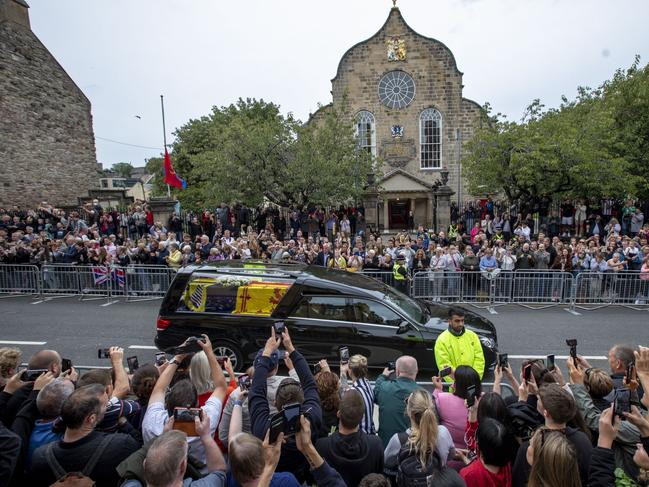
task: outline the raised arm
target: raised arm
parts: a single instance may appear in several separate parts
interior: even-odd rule
[[[212,343],[207,335],[203,334],[202,336],[203,340],[199,340],[198,343],[207,357],[210,367],[212,381],[215,387],[211,397],[216,397],[223,404],[227,391],[227,383],[224,375],[214,353]]]
[[[110,348],[109,353],[115,379],[113,391],[113,397],[120,399],[125,399],[129,393],[130,389],[130,386],[127,373],[124,367],[123,362],[124,350],[120,347],[115,346]]]
[[[203,414],[201,420],[198,418],[194,418],[196,430],[199,436],[205,452],[207,468],[209,473],[220,471],[227,471],[227,466],[225,460],[221,451],[214,439],[210,429],[210,419],[208,414]]]

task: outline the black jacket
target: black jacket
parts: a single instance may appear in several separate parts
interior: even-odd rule
[[[587,487],[615,487],[615,458],[613,450],[604,448],[596,447],[592,451],[588,482]]]
[[[365,475],[372,473],[383,473],[384,459],[383,443],[377,435],[368,435],[361,431],[352,434],[346,435],[336,432],[325,438],[321,438],[316,444],[316,449],[327,463],[332,467],[337,470],[348,486],[356,486]]]
[[[9,430],[0,422],[0,485],[3,486],[9,485],[20,455],[21,449],[21,441],[19,437]]]
[[[254,373],[248,401],[251,423],[252,434],[263,441],[270,424],[270,411],[267,396],[267,378],[273,369],[269,358],[262,356],[255,364]],[[294,351],[289,355],[302,386],[304,397],[304,401],[302,405],[302,411],[307,411],[311,423],[312,441],[315,442],[322,423],[322,411],[316,385],[308,363],[298,351]],[[292,472],[301,484],[309,477],[309,466],[305,458],[298,449],[293,438],[289,438],[282,446],[282,451],[276,471],[281,472]]]

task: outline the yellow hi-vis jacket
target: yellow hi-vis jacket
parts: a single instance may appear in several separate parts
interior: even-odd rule
[[[455,370],[458,366],[463,365],[471,366],[479,375],[482,379],[484,371],[485,363],[483,350],[477,334],[470,330],[466,329],[462,335],[458,336],[453,335],[449,330],[445,330],[436,340],[434,351],[438,369],[442,369],[443,367],[450,366]],[[448,377],[449,382],[453,379]]]

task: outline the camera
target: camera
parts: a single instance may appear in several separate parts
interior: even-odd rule
[[[630,390],[626,388],[621,388],[616,390],[615,394],[614,405],[614,413],[612,421],[614,422],[614,418],[617,414],[621,419],[627,419],[622,413],[631,413]]]
[[[439,377],[442,378],[443,378],[450,375],[452,372],[452,367],[449,366],[444,368],[439,371]]]
[[[203,339],[200,337],[189,337],[184,344],[179,346],[174,349],[173,353],[177,355],[192,353],[196,353],[202,351],[202,349],[199,343]]]
[[[238,381],[237,379],[238,384],[238,388],[239,387],[241,391],[245,391],[249,390],[251,384],[251,380],[249,376],[244,374],[244,375],[239,376]]]
[[[104,348],[102,349],[98,349],[98,359],[106,359],[110,358],[110,352],[108,348]]]
[[[167,361],[166,354],[165,352],[159,352],[155,354],[155,362],[156,366],[160,366],[166,362]]]
[[[139,368],[139,362],[137,356],[127,357],[127,363],[129,371],[132,373]]]
[[[508,354],[506,353],[498,353],[497,356],[497,364],[502,368],[506,368],[508,365]]]
[[[548,371],[554,371],[555,369],[555,355],[553,354],[549,355],[547,355],[546,360],[546,367]]]
[[[183,431],[189,436],[197,436],[194,418],[202,419],[202,409],[198,408],[184,408],[176,407],[174,410],[174,424],[173,429]]]
[[[466,394],[467,392],[467,400],[466,398],[467,407],[471,407],[475,404],[476,396],[476,386],[474,385],[470,385],[472,386],[467,387]]]
[[[341,364],[347,364],[349,361],[349,352],[348,347],[341,347],[339,350]]]
[[[72,368],[72,362],[70,359],[62,358],[62,361],[61,372],[67,372],[71,370]]]
[[[275,334],[276,338],[281,338],[283,333],[286,329],[285,324],[283,321],[275,321],[274,324]]]
[[[387,363],[387,369],[390,371],[395,371],[396,369],[396,363],[395,361],[391,361]]]
[[[35,369],[29,370],[29,369],[22,372],[21,377],[21,381],[26,382],[30,382],[34,381],[41,375],[48,372],[48,369]]]
[[[526,383],[530,381],[532,374],[532,364],[527,364],[523,369],[523,376],[524,380]]]
[[[570,355],[575,363],[575,367],[577,364],[577,339],[566,339],[566,343],[570,348]]]

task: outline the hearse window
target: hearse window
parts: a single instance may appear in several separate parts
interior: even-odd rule
[[[204,274],[194,274],[188,282],[177,306],[177,311],[188,312],[197,312],[220,313],[242,315],[270,316],[291,286],[292,281],[265,276],[224,274]]]
[[[302,298],[295,309],[290,315],[294,317],[311,318],[327,320],[344,321],[350,320],[347,314],[348,308],[345,298],[318,296],[308,296]]]
[[[354,321],[363,323],[385,325],[398,326],[403,319],[396,313],[382,304],[371,300],[357,299],[353,299],[352,302]]]

